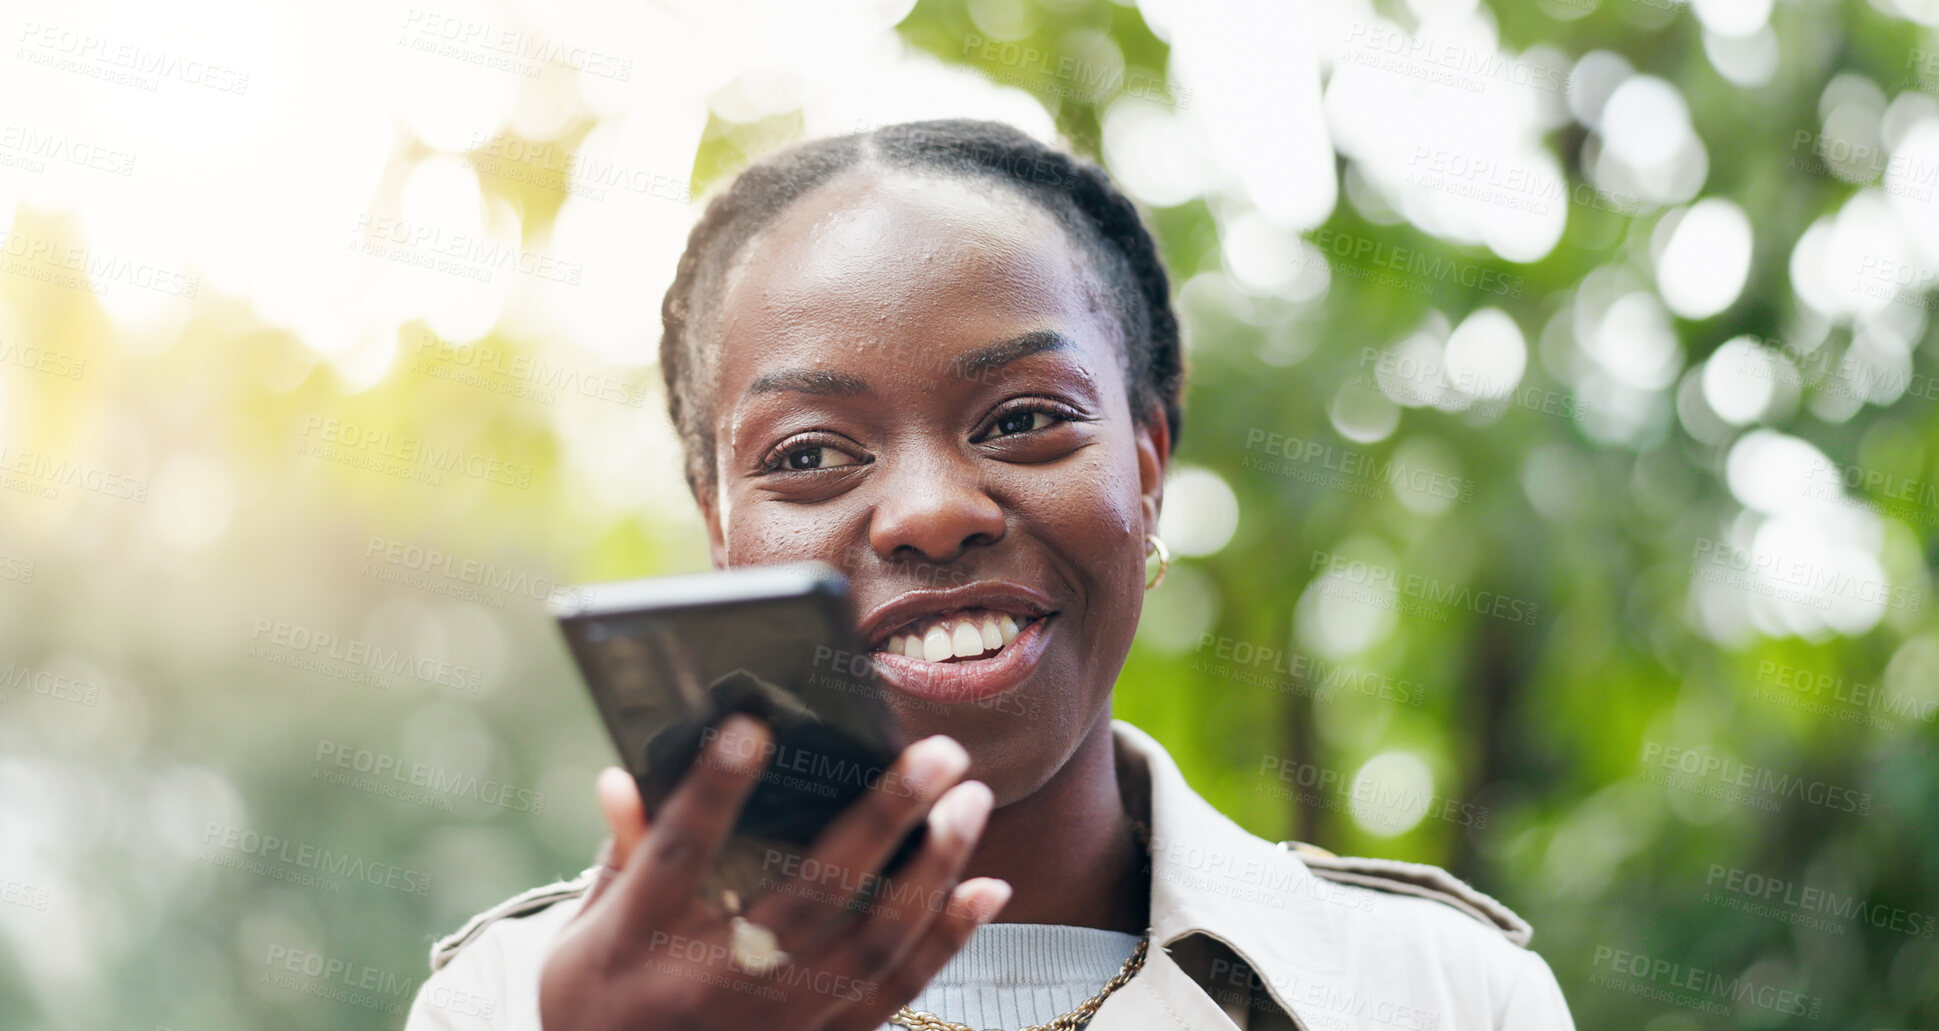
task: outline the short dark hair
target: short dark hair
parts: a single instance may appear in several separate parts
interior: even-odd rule
[[[696,494],[712,486],[715,459],[707,383],[696,383],[696,373],[708,370],[695,333],[711,318],[725,277],[743,246],[794,201],[845,172],[869,167],[953,176],[1008,186],[1056,218],[1091,263],[1121,328],[1133,418],[1143,423],[1152,403],[1161,403],[1172,442],[1181,432],[1182,357],[1177,320],[1170,301],[1169,282],[1154,239],[1133,205],[1098,166],[1042,143],[1010,125],[985,121],[955,119],[902,123],[801,144],[747,167],[710,203],[692,231],[662,305],[663,332],[660,355],[669,412],[686,452],[686,479]]]

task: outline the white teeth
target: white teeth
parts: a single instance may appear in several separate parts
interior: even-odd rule
[[[957,624],[952,635],[953,656],[963,658],[981,655],[984,650],[981,634],[975,626],[966,620]]]
[[[938,624],[931,627],[923,638],[923,657],[926,661],[937,662],[951,657],[953,653],[951,634]]]
[[[973,658],[984,657],[999,651],[1017,638],[1023,626],[1015,615],[983,611],[980,616],[972,612],[946,618],[934,617],[917,624],[916,632],[892,635],[881,647],[882,652],[937,662],[953,658]]]

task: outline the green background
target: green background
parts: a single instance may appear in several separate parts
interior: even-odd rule
[[[1680,366],[1654,431],[1616,444],[1584,431],[1582,417],[1521,403],[1490,414],[1407,405],[1381,440],[1346,440],[1327,412],[1375,349],[1492,306],[1517,322],[1531,352],[1521,386],[1576,396],[1551,354],[1569,351],[1567,307],[1594,276],[1623,272],[1650,284],[1653,232],[1681,204],[1571,205],[1562,239],[1539,260],[1519,264],[1340,200],[1309,242],[1350,238],[1520,279],[1513,297],[1441,277],[1359,275],[1338,253],[1324,298],[1298,303],[1223,286],[1220,210],[1212,197],[1148,211],[1172,273],[1191,348],[1181,465],[1217,474],[1238,504],[1231,539],[1210,554],[1183,557],[1156,593],[1117,689],[1117,713],[1159,737],[1211,801],[1258,835],[1445,865],[1528,917],[1582,1027],[1912,1027],[1939,1024],[1939,764],[1934,757],[1939,629],[1927,604],[1936,513],[1920,486],[1939,476],[1939,410],[1914,393],[1828,418],[1809,399],[1840,387],[1828,363],[1798,376],[1800,400],[1744,425],[1693,431],[1672,396],[1724,340],[1812,341],[1834,357],[1852,344],[1850,320],[1813,330],[1786,263],[1808,226],[1880,183],[1880,168],[1828,175],[1794,134],[1819,130],[1825,88],[1837,75],[1868,77],[1890,95],[1939,89],[1916,73],[1932,33],[1865,4],[1780,3],[1771,19],[1783,55],[1768,85],[1740,87],[1714,71],[1691,11],[1612,1],[1596,7],[1496,4],[1503,48],[1614,52],[1680,91],[1709,160],[1699,197],[1725,197],[1748,213],[1756,243],[1743,291],[1717,315],[1672,321]],[[701,568],[707,559],[696,517],[663,453],[652,470],[653,505],[613,506],[563,471],[559,412],[506,390],[518,377],[483,373],[486,389],[452,380],[456,361],[412,362],[423,327],[405,326],[404,359],[367,389],[346,386],[290,336],[227,304],[203,304],[167,350],[116,349],[116,327],[85,299],[7,282],[24,334],[89,359],[85,377],[13,377],[47,399],[41,423],[10,445],[59,453],[107,431],[146,442],[158,466],[174,441],[197,439],[230,471],[235,514],[216,541],[183,551],[121,526],[122,499],[88,498],[78,512],[10,493],[0,507],[0,651],[10,670],[62,670],[99,690],[93,705],[14,684],[0,704],[0,766],[13,853],[60,865],[0,900],[0,1027],[398,1027],[431,939],[499,898],[584,868],[601,834],[590,782],[610,751],[541,604],[551,585]],[[1879,561],[1903,600],[1855,634],[1715,636],[1693,614],[1705,542],[1725,539],[1746,508],[1727,480],[1733,444],[1760,425],[1809,443],[1841,466],[1878,471],[1886,493],[1843,492],[1880,513]],[[1297,629],[1331,553],[1513,602],[1524,622],[1444,599],[1402,607],[1363,648],[1334,647]],[[983,58],[964,39],[991,32],[958,0],[922,0],[896,29],[910,45],[1032,91],[1077,151],[1098,155],[1111,91],[1078,97],[1056,73]],[[324,419],[455,445],[527,471],[524,488],[461,475],[425,485],[305,456]],[[1598,949],[1623,949],[1817,998],[1816,1018],[1730,1003],[1727,1016],[1599,984]],[[1005,7],[1023,45],[1058,56],[1073,38],[1109,37],[1127,70],[1170,83],[1168,47],[1131,6],[1072,0]],[[1287,792],[1279,767],[1354,774],[1388,752],[1418,758],[1441,810],[1393,836],[1354,817],[1347,787]],[[1862,813],[1791,796],[1775,808],[1728,804],[1652,778],[1664,749],[1683,749],[1866,799]],[[400,868],[391,886],[346,879],[334,891],[220,865],[232,829]],[[738,123],[715,112],[690,170],[696,194],[805,130],[798,115]],[[314,631],[447,664],[363,679],[288,666],[292,636]],[[396,799],[327,778],[360,749],[478,788]],[[1728,870],[1859,900],[1861,915],[1744,911]],[[1472,492],[1442,505],[1326,464],[1350,453],[1375,463],[1424,462]],[[663,420],[657,368],[642,364],[615,375],[640,403],[598,406],[605,420]],[[317,953],[370,980],[337,1000],[269,958]],[[1261,433],[1319,444],[1326,455],[1286,475],[1259,469]],[[1576,191],[1590,131],[1572,119],[1542,137]],[[563,194],[490,178],[485,190],[516,199],[532,234]],[[1933,373],[1925,275],[1912,299],[1915,372]],[[18,225],[64,239],[80,231],[65,215],[23,209]],[[1319,689],[1339,669],[1403,695]],[[529,344],[507,329],[482,342],[514,356]],[[407,548],[452,556],[427,571]],[[1787,669],[1835,686],[1800,691]]]

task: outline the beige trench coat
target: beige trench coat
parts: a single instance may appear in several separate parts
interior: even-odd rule
[[[1089,1025],[1090,1031],[1187,1029],[1426,1031],[1573,1031],[1571,1018],[1551,970],[1527,945],[1532,930],[1512,911],[1435,867],[1392,861],[1338,858],[1299,843],[1270,843],[1239,828],[1190,788],[1162,745],[1121,720],[1112,725],[1127,798],[1148,797],[1152,840],[1151,953],[1141,972],[1107,1000]],[[431,949],[432,974],[414,1000],[405,1031],[539,1031],[536,982],[552,937],[578,910],[590,871],[579,878],[529,891],[480,914]]]

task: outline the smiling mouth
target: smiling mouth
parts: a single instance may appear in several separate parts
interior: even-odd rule
[[[893,633],[874,651],[934,663],[950,663],[989,658],[1000,653],[1037,619],[1020,613],[986,608],[966,608],[924,617],[906,624]]]

